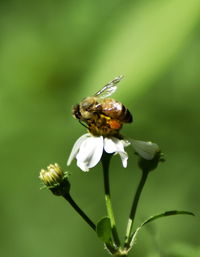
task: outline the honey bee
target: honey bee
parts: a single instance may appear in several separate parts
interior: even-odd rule
[[[119,131],[122,127],[124,123],[131,123],[133,119],[131,114],[129,110],[120,102],[112,98],[107,97],[111,95],[117,90],[117,85],[121,80],[124,76],[118,76],[108,83],[100,90],[95,94],[91,96],[85,98],[78,104],[73,107],[73,116],[80,121],[83,125],[87,127],[92,134],[96,136],[98,135],[109,136],[119,136]]]

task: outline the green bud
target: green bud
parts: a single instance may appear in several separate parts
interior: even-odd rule
[[[39,177],[40,179],[46,187],[52,191],[52,193],[59,196],[60,195],[68,194],[70,189],[70,184],[68,178],[68,173],[64,173],[60,167],[57,163],[53,164],[55,165],[51,164],[47,167],[47,170],[41,169]]]
[[[154,159],[148,160],[141,157],[139,158],[138,163],[139,167],[145,172],[149,172],[157,168],[157,166],[159,162],[163,162],[164,161],[163,156],[163,155],[160,150],[159,152],[156,152],[156,153],[153,158]]]
[[[150,142],[141,141],[139,140],[135,140],[131,139],[130,141],[136,153],[139,157],[139,161],[138,162],[139,166],[143,171],[147,171],[148,172],[153,170],[156,169],[157,166],[160,161],[164,161],[163,156],[158,145],[154,143]]]

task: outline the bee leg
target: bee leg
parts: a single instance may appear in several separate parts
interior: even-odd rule
[[[79,122],[80,124],[88,129],[89,127],[84,124],[80,119]]]

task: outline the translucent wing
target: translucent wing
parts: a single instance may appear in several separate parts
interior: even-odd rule
[[[95,96],[102,98],[105,98],[111,95],[115,92],[117,88],[117,84],[120,82],[123,77],[122,75],[120,76],[119,76],[115,78],[110,82],[104,86],[101,90],[96,93]]]

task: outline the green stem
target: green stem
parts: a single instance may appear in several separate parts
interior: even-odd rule
[[[109,173],[109,167],[110,159],[112,155],[105,152],[104,152],[102,157],[102,161],[104,180],[104,185],[105,197],[105,201],[107,212],[107,214],[110,219],[112,231],[114,241],[117,247],[118,246],[119,248],[120,244],[120,241],[117,230],[116,225],[116,224],[112,207],[110,190]]]
[[[147,171],[143,171],[142,174],[142,176],[137,188],[133,202],[129,217],[129,218],[126,231],[125,243],[124,245],[125,247],[129,247],[129,245],[131,238],[131,234],[134,221],[136,213],[137,207],[140,197],[142,191],[148,175],[150,173]]]
[[[70,195],[71,194],[66,194],[62,196],[70,203],[70,204],[74,209],[85,221],[96,233],[96,226],[91,220],[82,210],[76,203],[72,198]]]

